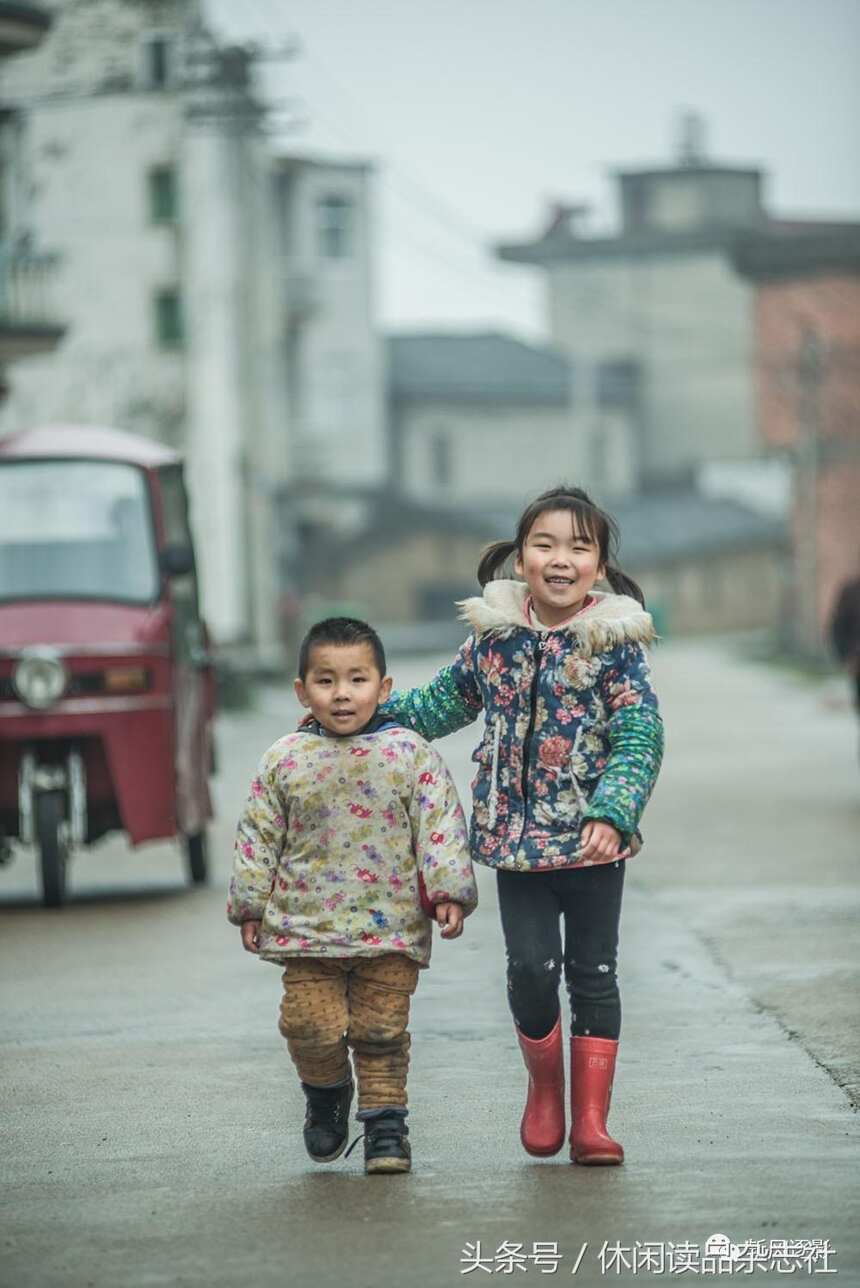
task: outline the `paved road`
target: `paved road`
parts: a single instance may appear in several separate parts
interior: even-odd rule
[[[662,648],[655,665],[671,737],[666,767],[646,824],[646,848],[629,870],[622,942],[624,1030],[611,1123],[628,1150],[625,1168],[590,1170],[528,1159],[516,1141],[523,1077],[506,1008],[492,878],[480,872],[482,903],[460,942],[438,945],[415,1002],[411,1093],[415,1172],[408,1178],[363,1178],[359,1151],[328,1168],[313,1166],[300,1148],[301,1098],[274,1023],[279,988],[277,970],[243,955],[222,913],[232,825],[258,754],[294,719],[287,692],[267,690],[256,712],[222,721],[218,877],[210,890],[187,892],[172,846],[130,854],[113,842],[78,860],[72,904],[54,914],[37,907],[32,867],[23,856],[0,876],[3,1112],[0,1284],[16,1288],[278,1285],[450,1285],[487,1278],[460,1258],[479,1240],[486,1267],[525,1283],[545,1282],[532,1256],[524,1274],[498,1252],[507,1241],[531,1256],[536,1241],[559,1245],[558,1275],[583,1285],[655,1280],[636,1241],[679,1265],[687,1242],[692,1260],[715,1231],[741,1242],[830,1239],[842,1284],[860,1283],[857,1193],[859,1123],[850,1103],[858,1084],[857,842],[860,802],[853,719],[839,685],[814,685],[742,661],[716,645],[678,644]],[[466,792],[472,736],[467,730],[442,745]],[[430,660],[397,667],[401,683],[428,674]],[[622,1246],[622,1272],[600,1255],[603,1242]]]

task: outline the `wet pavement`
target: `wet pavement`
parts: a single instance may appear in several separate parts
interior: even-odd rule
[[[0,1283],[18,1288],[115,1288],[119,1285],[451,1285],[505,1274],[528,1285],[551,1273],[585,1285],[681,1278],[744,1278],[746,1267],[787,1249],[801,1260],[782,1263],[781,1283],[836,1269],[845,1285],[860,1283],[857,1191],[860,1133],[850,1099],[858,1096],[858,849],[860,790],[854,719],[840,683],[814,683],[744,661],[717,644],[664,645],[654,663],[670,736],[664,775],[646,818],[646,848],[629,869],[623,916],[621,966],[624,1023],[611,1122],[628,1155],[621,1169],[582,1169],[559,1157],[539,1163],[522,1153],[517,1134],[524,1077],[506,1006],[492,875],[479,871],[482,902],[460,942],[437,944],[414,1003],[410,1125],[416,1166],[411,1177],[363,1177],[360,1150],[328,1167],[312,1165],[301,1146],[302,1097],[277,1031],[278,971],[243,954],[222,910],[233,824],[257,758],[295,716],[287,691],[266,690],[254,714],[225,716],[220,731],[219,821],[213,832],[218,872],[210,889],[188,891],[173,846],[128,853],[114,841],[75,861],[72,902],[57,913],[39,908],[31,861],[23,855],[0,874],[1,1041],[3,1118]],[[440,743],[467,800],[474,729]],[[703,1260],[706,1241],[718,1231],[737,1246],[734,1261]],[[396,667],[401,684],[428,676],[430,659]],[[815,1240],[836,1250],[828,1260],[810,1261]]]

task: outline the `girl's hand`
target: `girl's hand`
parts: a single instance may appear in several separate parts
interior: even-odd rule
[[[462,906],[455,902],[442,902],[434,904],[436,922],[440,926],[442,938],[453,939],[458,937],[462,934],[464,917]]]
[[[243,948],[250,953],[257,954],[260,948],[259,933],[261,925],[261,921],[250,920],[242,923],[240,929]]]
[[[621,837],[619,833],[611,824],[600,821],[590,821],[583,827],[579,856],[580,860],[605,860],[618,858],[621,847]]]

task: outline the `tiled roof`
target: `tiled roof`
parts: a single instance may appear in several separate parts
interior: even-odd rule
[[[607,510],[617,521],[621,536],[619,562],[625,570],[684,561],[697,557],[784,544],[788,540],[786,522],[734,501],[707,496],[691,486],[679,486],[648,492],[607,505]],[[518,515],[506,508],[486,514],[488,539],[501,539],[514,532]]]
[[[401,400],[422,400],[525,403],[565,406],[570,400],[571,370],[568,358],[550,347],[532,345],[503,334],[490,332],[475,334],[435,334],[393,335],[387,340],[389,396]]]

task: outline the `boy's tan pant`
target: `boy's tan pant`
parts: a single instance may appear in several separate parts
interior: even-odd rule
[[[353,1048],[359,1098],[358,1111],[407,1106],[406,1081],[409,1063],[410,1036],[406,1030],[411,996],[417,985],[419,965],[404,954],[392,953],[374,957],[288,959],[283,976],[284,995],[281,1004],[279,1026],[302,1081],[315,1086],[331,1086],[349,1079],[348,1046]]]

